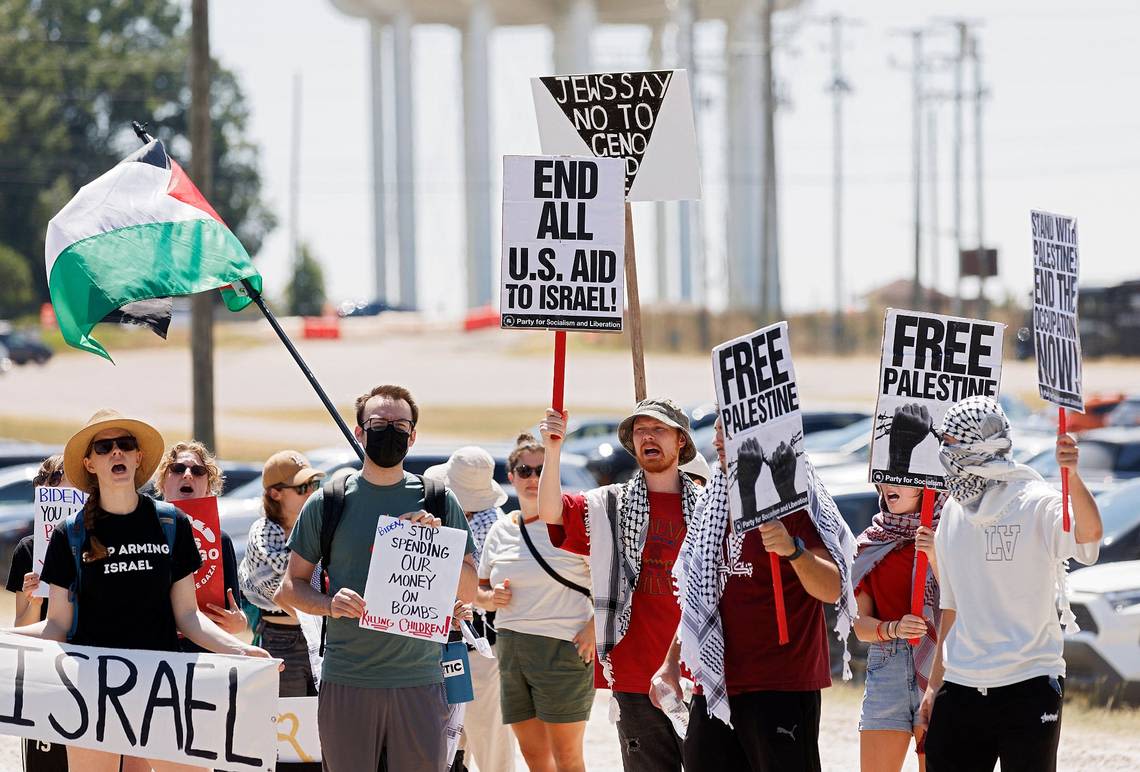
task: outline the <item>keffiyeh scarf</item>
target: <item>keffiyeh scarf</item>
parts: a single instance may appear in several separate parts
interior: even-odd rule
[[[596,651],[606,682],[612,687],[614,678],[610,654],[627,632],[632,611],[632,600],[640,575],[649,519],[649,499],[643,471],[639,470],[627,483],[601,487],[586,492],[586,528],[590,541],[590,564],[595,613]],[[701,489],[685,475],[680,473],[682,485],[682,513],[687,526],[691,523],[701,495]],[[611,722],[619,719],[619,711],[616,700],[611,698],[609,712]]]
[[[723,587],[720,576],[726,536],[733,538],[729,531],[729,480],[718,468],[689,527],[673,571],[682,613],[680,631],[681,657],[705,695],[709,713],[731,727],[731,717],[724,671],[725,645],[719,607]],[[856,550],[855,539],[809,460],[805,458],[808,474],[808,511],[812,522],[839,571],[842,590],[836,603],[837,621],[835,632],[844,645],[843,679],[851,679],[850,658],[847,643],[856,610],[852,580],[852,564]]]
[[[489,530],[499,518],[504,516],[500,507],[494,507],[474,513],[468,520],[468,524],[475,547],[473,555],[476,565],[480,562],[482,550]]]
[[[1022,500],[1016,491],[1006,491],[998,484],[1016,481],[1045,481],[1036,471],[1011,459],[1010,425],[1000,405],[992,399],[981,396],[968,398],[954,405],[944,417],[941,433],[959,440],[956,444],[943,444],[940,451],[941,462],[947,470],[947,484],[950,492],[962,507],[968,522],[977,528],[986,528],[993,525]],[[1055,579],[1062,624],[1067,632],[1073,633],[1079,630],[1068,596],[1067,560],[1058,560],[1055,569]]]
[[[856,588],[883,559],[895,549],[914,542],[917,528],[921,525],[921,513],[901,514],[890,514],[884,497],[880,494],[879,503],[880,512],[873,517],[871,526],[857,537],[858,553],[854,561],[852,579]],[[933,569],[928,565],[924,591],[923,616],[928,622],[927,631],[914,651],[916,677],[922,691],[926,688],[937,645],[937,639],[941,618],[939,588]],[[946,493],[939,493],[935,499],[932,526],[936,530],[947,497]],[[912,573],[912,584],[908,584],[908,596],[913,582]]]
[[[282,611],[273,601],[273,596],[279,587],[287,569],[290,551],[287,546],[287,537],[282,527],[263,515],[252,524],[248,533],[246,551],[238,569],[239,586],[245,597],[258,608],[275,613]]]

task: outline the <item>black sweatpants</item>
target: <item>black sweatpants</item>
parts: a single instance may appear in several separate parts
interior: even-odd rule
[[[987,689],[984,693],[977,688],[946,682],[936,696],[925,741],[928,772],[991,772],[1000,758],[1002,772],[1048,772],[1056,769],[1063,699],[1063,679],[1041,676],[1010,685]]]
[[[654,706],[647,694],[614,692],[620,711],[617,728],[625,772],[680,772],[682,763],[681,742],[664,712]]]
[[[821,692],[817,691],[769,691],[746,693],[729,698],[733,728],[729,727],[718,719],[708,715],[706,700],[702,694],[693,698],[684,746],[684,767],[687,772],[737,772],[818,772],[821,768],[818,744],[821,704]]]

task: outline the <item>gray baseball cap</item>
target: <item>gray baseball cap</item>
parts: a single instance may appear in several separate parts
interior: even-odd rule
[[[617,432],[621,443],[628,452],[636,457],[632,436],[634,423],[638,417],[643,416],[655,419],[682,432],[686,441],[679,455],[679,464],[686,464],[696,456],[696,449],[689,428],[689,419],[682,409],[671,399],[645,399],[640,402],[632,413],[622,421]]]

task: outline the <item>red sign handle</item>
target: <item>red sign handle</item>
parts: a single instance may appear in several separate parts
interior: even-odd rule
[[[1069,468],[1061,468],[1062,501],[1063,511],[1063,526],[1064,532],[1068,533],[1071,529],[1069,494]],[[1067,416],[1065,408],[1059,406],[1058,411],[1058,436],[1067,433]]]
[[[551,404],[552,408],[562,414],[564,407],[565,367],[566,347],[566,332],[560,330],[555,332],[554,364],[552,398]],[[561,439],[561,437],[552,436],[553,439]]]
[[[911,613],[916,616],[923,617],[926,576],[928,568],[928,557],[926,553],[915,548],[915,565],[911,604]],[[921,525],[927,528],[932,527],[934,504],[936,495],[934,490],[929,488],[923,488],[921,512]],[[920,638],[911,638],[908,642],[915,647],[920,642]]]
[[[778,639],[780,646],[789,643],[789,637],[781,574],[780,556],[773,552],[769,552],[770,566],[773,585],[773,592],[778,630]]]

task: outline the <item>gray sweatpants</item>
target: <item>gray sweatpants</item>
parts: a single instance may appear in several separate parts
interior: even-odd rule
[[[386,748],[388,770],[402,772],[440,772],[445,768],[446,756],[445,728],[449,711],[443,684],[400,688],[372,688],[354,687],[325,681],[321,684],[318,707],[318,726],[325,772],[371,772],[378,769],[382,750]]]

